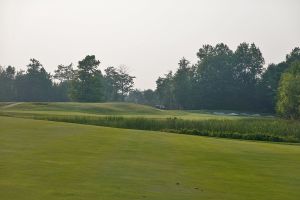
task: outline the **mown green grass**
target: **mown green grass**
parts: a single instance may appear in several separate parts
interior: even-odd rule
[[[198,200],[203,199],[242,200],[283,200],[298,200],[300,195],[300,146],[294,145],[275,144],[212,138],[134,130],[110,128],[16,118],[0,117],[0,199],[45,200],[51,199],[74,200],[80,199],[123,200],[147,199],[156,200],[166,199],[171,200]]]
[[[66,102],[49,103],[45,102],[37,102],[33,103],[18,103],[14,104],[10,107],[4,108],[5,110],[24,111],[49,111],[66,112],[64,111],[73,112],[79,112],[89,114],[102,114],[107,115],[124,114],[128,115],[133,114],[151,114],[158,115],[165,111],[163,111],[147,106],[137,104],[127,103],[88,103]]]
[[[215,115],[210,114],[206,111],[193,111],[171,110],[161,110],[148,106],[130,103],[88,103],[66,102],[49,103],[45,102],[40,102],[30,103],[2,103],[7,105],[0,107],[0,111],[5,112],[14,112],[40,114],[70,115],[88,115],[92,116],[99,115],[114,115],[130,117],[132,116],[137,117],[158,118],[162,118],[177,117],[185,119],[234,119],[241,118],[241,116]]]

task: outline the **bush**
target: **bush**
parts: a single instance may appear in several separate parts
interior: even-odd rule
[[[280,83],[278,92],[277,111],[278,114],[283,117],[293,119],[300,119],[300,62],[295,62],[287,72],[286,72],[282,75]]]

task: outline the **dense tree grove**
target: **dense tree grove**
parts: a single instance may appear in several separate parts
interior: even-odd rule
[[[196,53],[198,60],[195,64],[191,64],[187,59],[183,58],[178,62],[178,68],[175,72],[171,71],[156,80],[156,90],[134,90],[134,76],[130,75],[124,66],[117,68],[111,66],[104,69],[104,73],[99,69],[100,61],[96,59],[94,55],[89,55],[82,59],[74,69],[72,63],[68,65],[59,65],[52,76],[48,73],[40,62],[35,59],[31,59],[26,71],[17,71],[13,66],[0,67],[0,101],[69,101],[92,102],[115,101],[126,101],[162,107],[169,109],[224,109],[263,112],[278,112],[281,116],[289,118],[299,118],[299,104],[300,100],[299,73],[300,49],[296,48],[286,56],[286,60],[278,64],[271,64],[265,68],[265,62],[261,52],[255,44],[241,43],[234,52],[225,44],[221,43],[214,46],[210,45],[205,45]]]
[[[126,99],[127,101],[140,104],[153,105],[151,106],[157,105],[159,101],[158,99],[157,92],[153,90],[149,89],[142,91],[136,89],[131,91]]]
[[[264,65],[264,59],[258,47],[254,44],[241,43],[234,52],[226,45],[221,43],[214,46],[209,45],[205,45],[197,51],[198,62],[192,65],[184,58],[179,61],[179,67],[175,73],[171,72],[167,73],[164,77],[159,77],[156,82],[157,87],[156,91],[159,103],[169,108],[198,109],[221,109],[240,110],[260,112],[275,112],[276,102],[277,103],[279,82],[282,76],[291,66],[295,61],[300,60],[300,48],[293,49],[291,53],[287,55],[284,62],[277,64],[270,64],[265,70]],[[295,95],[296,101],[300,101],[299,96]],[[295,88],[298,92],[300,88]],[[291,81],[290,84],[296,84]]]
[[[5,67],[0,67],[0,101],[30,101],[35,102],[54,101],[58,101],[62,102],[67,101],[92,102],[115,101],[123,101],[130,91],[132,90],[134,82],[133,81],[135,77],[128,74],[124,66],[117,68],[109,67],[105,70],[106,74],[104,76],[99,68],[100,61],[96,59],[94,55],[88,55],[83,60],[79,61],[76,69],[73,68],[73,64],[67,65],[59,65],[52,76],[47,72],[39,61],[31,58],[26,71],[19,70],[17,73],[15,68],[11,66]]]

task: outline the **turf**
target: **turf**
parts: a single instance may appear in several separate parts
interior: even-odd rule
[[[79,199],[124,200],[146,199],[157,200],[207,199],[238,200],[242,199],[269,200],[293,199],[298,200],[300,196],[300,146],[294,145],[277,144],[190,136],[147,131],[130,130],[35,120],[4,117],[0,117],[0,199],[45,200],[51,199],[75,200]]]
[[[40,102],[33,103],[12,103],[8,106],[3,108],[7,110],[11,110],[36,111],[62,111],[77,112],[95,114],[107,114],[111,115],[116,114],[159,114],[163,112],[161,110],[153,108],[153,107],[136,104],[128,103],[88,103],[66,102],[58,102],[54,103]]]
[[[5,112],[18,112],[23,113],[44,114],[67,115],[88,115],[92,116],[99,115],[114,115],[130,117],[145,116],[148,118],[160,118],[177,117],[185,119],[231,119],[246,118],[242,116],[218,115],[212,114],[207,111],[194,111],[172,110],[163,110],[157,109],[153,107],[139,104],[114,102],[112,103],[89,103],[67,102],[54,102],[49,103],[43,102],[30,103],[26,103],[2,103],[3,105],[0,104],[0,111]]]

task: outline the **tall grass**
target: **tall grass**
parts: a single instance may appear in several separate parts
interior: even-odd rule
[[[160,119],[141,117],[102,116],[85,116],[55,115],[35,114],[12,112],[2,112],[1,115],[36,119],[54,121],[103,126],[121,128],[146,130],[161,131],[184,134],[230,138],[253,140],[284,142],[300,142],[300,123],[296,121],[290,121],[278,119],[248,118],[232,120],[221,119],[193,120],[185,120],[177,118],[170,118]]]

